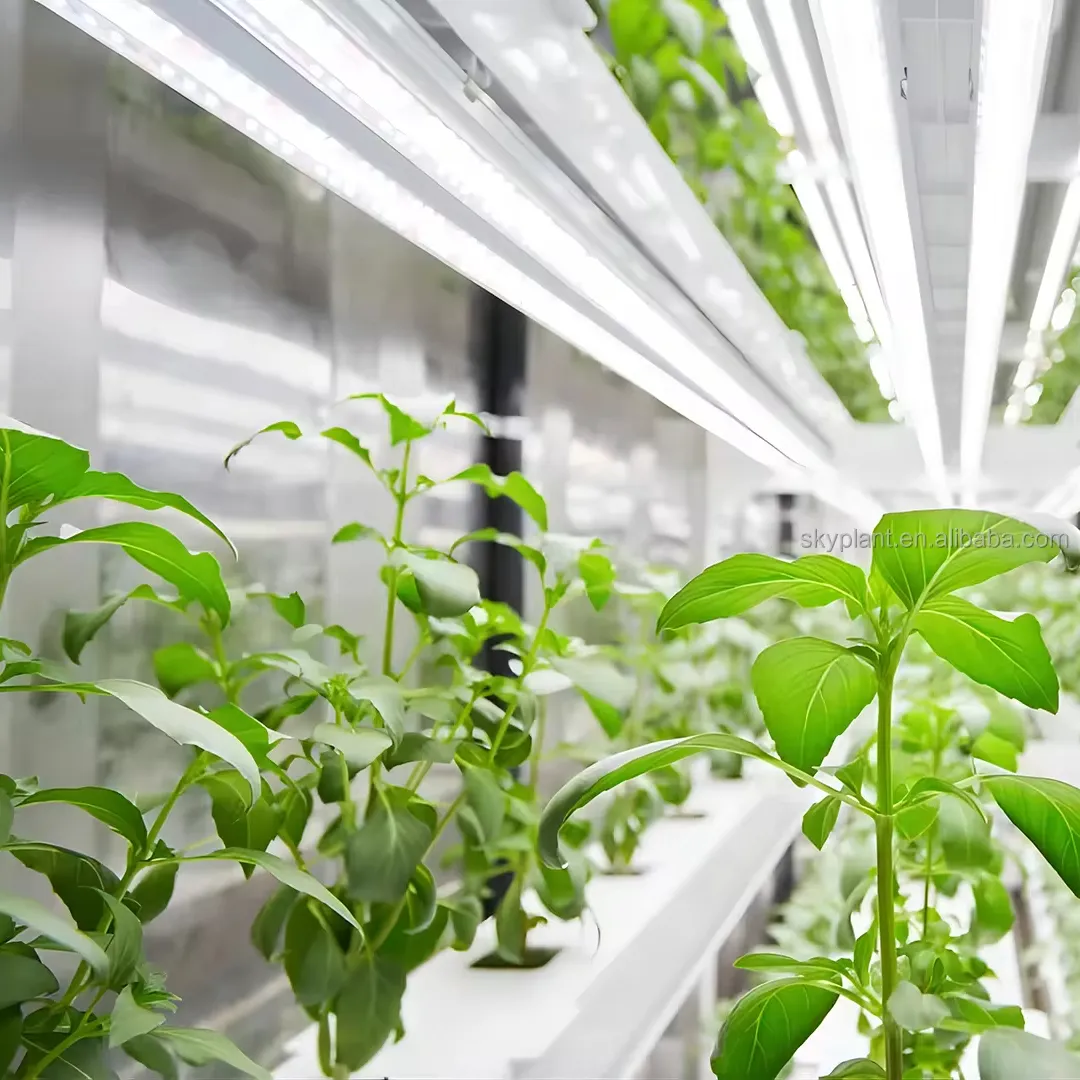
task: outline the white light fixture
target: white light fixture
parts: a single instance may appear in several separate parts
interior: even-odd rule
[[[813,465],[817,454],[722,368],[685,333],[624,280],[619,270],[598,257],[548,213],[541,204],[485,157],[365,48],[354,26],[345,31],[307,0],[210,0],[214,4],[452,193],[633,335],[746,425],[799,465]]]
[[[1080,179],[1074,179],[1068,186],[1050,248],[1029,324],[1029,335],[1024,357],[1017,370],[1005,415],[1005,423],[1015,423],[1022,419],[1026,392],[1044,360],[1043,336],[1051,325],[1056,330],[1064,328],[1055,324],[1065,296],[1059,291],[1074,261],[1080,232]],[[1075,307],[1075,293],[1071,304]]]
[[[848,154],[862,199],[867,227],[877,256],[882,288],[890,315],[890,328],[882,342],[892,363],[893,382],[904,417],[914,427],[933,493],[943,502],[951,501],[945,470],[939,417],[932,377],[927,328],[905,186],[900,137],[878,4],[869,1],[845,4],[816,0],[813,10],[817,31],[831,75],[833,96],[843,117]]]
[[[889,338],[888,318],[873,265],[846,181],[838,175],[839,163],[790,4],[783,0],[770,5],[770,15],[782,52],[791,57],[789,75],[798,89],[798,100],[816,160],[813,170],[800,150],[789,155],[787,163],[792,173],[792,185],[828,268],[844,300],[860,340],[867,343],[876,335],[882,343]],[[733,36],[748,65],[758,74],[753,84],[755,94],[772,127],[782,136],[793,137],[796,128],[769,64],[767,53],[746,0],[721,0]],[[883,396],[888,400],[894,396],[893,383],[886,366],[878,361],[870,366]],[[825,187],[844,236],[842,242],[813,174],[824,173]],[[845,247],[858,263],[858,275],[854,274]]]
[[[1026,184],[1031,140],[1038,111],[1055,0],[984,0],[977,124],[960,441],[961,476],[966,500],[975,499],[1005,318],[1010,276]],[[1054,304],[1044,296],[1039,310],[1049,319]]]
[[[694,390],[556,294],[494,252],[242,72],[177,26],[136,0],[38,0],[46,6],[286,160],[401,235],[513,305],[680,414],[752,458],[778,471],[801,465],[823,481],[822,497],[861,520],[880,511],[876,504],[846,482],[753,398],[749,403],[761,425],[761,435]],[[582,292],[603,310],[617,304],[620,323],[633,322],[648,346],[668,358],[686,357],[718,374],[719,370],[681,332],[626,287],[613,272],[569,239],[561,258],[585,260],[575,273],[587,267],[599,270],[599,281],[583,284]],[[462,197],[502,200],[499,217],[524,207],[519,192],[509,192],[507,177],[491,177],[492,167],[484,161],[485,168],[472,177]],[[451,131],[431,117],[407,138],[432,130],[437,138],[427,152],[434,162],[441,147],[449,157],[462,149]],[[537,218],[538,210],[516,223],[519,228],[531,222],[546,231],[559,228],[550,218]],[[554,255],[552,235],[532,240]],[[739,402],[750,395],[739,387],[723,400]],[[391,103],[404,110],[399,84]],[[333,90],[334,75],[323,73]],[[333,39],[335,49],[348,41]],[[348,95],[343,79],[338,92]],[[267,4],[268,16],[279,10]]]

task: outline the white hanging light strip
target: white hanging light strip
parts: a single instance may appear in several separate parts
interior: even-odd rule
[[[1062,284],[1075,260],[1080,223],[1080,179],[1073,179],[1068,186],[1050,248],[1029,324],[1029,332],[1022,360],[1018,367],[1004,418],[1006,423],[1015,424],[1023,418],[1027,391],[1045,361],[1044,335],[1051,326],[1056,330],[1063,328],[1056,325],[1056,316],[1062,305]]]
[[[805,460],[796,461],[507,261],[276,97],[218,55],[138,0],[37,0],[44,5],[324,185],[399,234],[511,304],[700,427],[724,440],[752,459],[781,472],[805,465],[822,486],[821,497],[861,522],[876,520],[881,508],[861,492],[847,484],[830,465],[808,452]]]
[[[807,108],[814,118],[812,141],[814,154],[822,159],[814,172],[826,171],[826,189],[845,226],[845,241],[841,240],[805,155],[796,150],[787,157],[792,185],[823,258],[841,294],[859,338],[868,343],[877,334],[882,342],[889,331],[887,315],[871,260],[846,182],[835,174],[839,166],[809,68],[790,8],[780,3],[771,13],[783,49],[794,29],[801,62],[796,61],[792,79],[801,78],[800,105],[809,100]],[[721,0],[733,36],[748,66],[757,74],[753,84],[755,95],[772,127],[783,137],[792,137],[796,129],[770,65],[754,19],[745,0]],[[875,351],[871,368],[883,396],[890,401],[895,392],[886,364],[881,363],[880,351]],[[845,243],[859,261],[870,304],[874,306],[875,319],[871,319],[859,284],[845,250]]]
[[[932,490],[943,503],[952,499],[946,478],[939,416],[932,376],[926,321],[905,186],[900,137],[878,4],[871,1],[839,4],[828,0],[818,0],[814,5],[815,23],[831,76],[834,99],[843,116],[848,154],[861,198],[891,319],[889,333],[882,343],[892,360],[893,381],[904,418],[914,427]]]
[[[557,222],[538,202],[489,161],[365,49],[355,27],[344,30],[307,0],[210,0],[217,6],[448,190],[518,244],[684,375],[797,463],[809,465],[815,456],[808,446],[776,418],[686,335],[624,281],[618,272],[595,255]]]
[[[961,477],[966,501],[975,501],[1007,306],[1010,274],[1026,186],[1031,139],[1038,111],[1055,0],[984,0],[977,124],[960,444]]]

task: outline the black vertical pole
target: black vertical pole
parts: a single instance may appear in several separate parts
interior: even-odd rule
[[[522,416],[526,383],[527,319],[522,313],[478,287],[472,298],[470,337],[471,360],[478,391],[478,409],[496,419],[494,435],[482,439],[481,458],[498,476],[521,470],[522,462],[522,440],[508,437],[498,423]],[[518,612],[523,612],[525,584],[523,559],[512,549],[493,543],[476,544],[475,564],[483,597],[506,604]],[[517,505],[504,497],[493,499],[477,487],[473,512],[473,528],[490,528],[521,536],[523,529],[523,513]],[[490,640],[480,659],[482,666],[493,673],[510,675],[510,654],[492,647],[498,642]],[[492,915],[512,882],[512,874],[498,874],[489,881],[490,896],[485,900],[485,915]]]
[[[783,556],[794,556],[794,523],[791,515],[794,508],[795,500],[794,496],[790,494],[779,494],[778,499],[778,506],[780,514],[778,540],[779,554]]]

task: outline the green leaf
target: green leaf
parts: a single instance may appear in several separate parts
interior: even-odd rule
[[[585,586],[587,596],[594,609],[599,611],[604,608],[612,595],[616,576],[616,571],[610,559],[602,552],[587,550],[578,557],[578,572]]]
[[[110,789],[95,787],[57,788],[39,790],[21,801],[21,806],[45,803],[62,803],[78,807],[102,822],[129,843],[136,852],[141,852],[146,844],[147,834],[141,813],[129,800],[119,793]]]
[[[872,668],[847,649],[828,641],[805,637],[784,640],[764,650],[756,659],[751,670],[752,685],[768,730],[776,745],[780,757],[807,772],[812,772],[823,762],[836,739],[847,729],[874,697],[878,681]]]
[[[840,968],[836,961],[821,957],[809,960],[797,960],[786,955],[766,952],[755,952],[743,956],[736,960],[733,967],[742,970],[776,973],[798,974],[810,978],[819,978],[832,979],[839,974]]]
[[[428,615],[442,618],[462,615],[481,602],[478,576],[471,567],[446,559],[427,558],[410,551],[399,549],[394,553],[394,561],[408,571],[415,585],[421,610]]]
[[[252,942],[265,959],[270,960],[276,951],[282,930],[289,915],[297,901],[297,895],[294,890],[287,886],[280,886],[262,906],[253,921],[251,931]]]
[[[218,835],[225,847],[264,851],[277,834],[281,818],[263,793],[252,803],[247,782],[236,770],[222,770],[200,778],[199,783],[210,795],[212,802],[212,815]],[[254,868],[251,864],[242,866],[246,877],[250,877]]]
[[[175,703],[155,688],[130,680],[115,679],[96,683],[100,689],[121,701],[159,730],[181,745],[192,745],[207,751],[236,768],[248,782],[253,800],[259,796],[262,782],[259,767],[241,741],[209,718]]]
[[[340,445],[362,460],[373,472],[375,467],[369,450],[361,444],[357,437],[346,429],[339,426],[334,426],[322,431],[321,436]]]
[[[480,834],[478,839],[481,844],[490,844],[499,836],[505,818],[507,799],[495,776],[489,770],[473,767],[465,767],[463,771],[464,775],[464,786],[467,806],[472,809]]]
[[[155,677],[162,689],[168,696],[173,697],[188,687],[205,682],[215,682],[218,676],[214,665],[209,656],[195,645],[185,642],[178,642],[156,650],[153,655]]]
[[[869,1059],[862,1058],[860,1059],[851,1059],[840,1064],[828,1074],[825,1080],[886,1080],[886,1074],[881,1066]]]
[[[337,1019],[336,1059],[349,1070],[359,1070],[374,1056],[395,1030],[399,1022],[401,1001],[406,981],[404,968],[398,962],[363,951],[351,972],[348,981],[339,995],[334,1009]]]
[[[162,1041],[183,1060],[192,1065],[199,1066],[217,1062],[224,1063],[257,1080],[272,1080],[271,1074],[246,1056],[225,1036],[209,1029],[193,1028],[158,1028],[151,1037]]]
[[[152,1034],[131,1037],[122,1047],[125,1054],[165,1080],[178,1080],[179,1072],[175,1056],[171,1050],[163,1043],[154,1038]]]
[[[274,594],[266,594],[267,599],[278,615],[293,627],[298,629],[306,624],[306,605],[298,593],[294,591],[286,596]]]
[[[143,522],[124,522],[84,530],[67,537],[36,537],[26,543],[18,558],[18,564],[57,546],[78,543],[101,543],[119,546],[134,560],[176,587],[181,596],[200,603],[206,610],[216,612],[224,625],[228,623],[230,615],[230,603],[217,560],[209,552],[193,553],[171,533],[157,525]]]
[[[986,1032],[980,1039],[978,1061],[980,1080],[1076,1080],[1080,1075],[1080,1057],[1072,1053],[1062,1044],[1014,1029],[1000,1028]]]
[[[805,556],[790,562],[759,554],[738,554],[710,567],[689,582],[667,602],[658,620],[657,631],[669,630],[739,614],[771,598],[783,597],[808,607],[822,606],[840,600],[859,607],[865,606],[866,584],[864,575],[858,567],[828,555]]]
[[[384,677],[376,677],[350,684],[349,693],[357,700],[370,702],[381,717],[387,729],[396,741],[403,735],[405,706],[401,686],[392,679]]]
[[[349,910],[314,877],[290,863],[266,852],[226,848],[208,854],[185,858],[185,862],[195,861],[218,860],[250,863],[268,872],[280,882],[318,901],[333,911],[356,929],[362,931],[360,924]]]
[[[457,743],[438,740],[419,732],[406,732],[398,745],[383,756],[383,764],[389,769],[400,765],[418,761],[429,761],[439,763],[448,763],[454,759]]]
[[[1008,890],[999,878],[991,874],[981,876],[972,886],[975,909],[974,925],[981,939],[993,941],[998,940],[1012,929],[1015,919],[1011,898]]]
[[[108,958],[100,946],[65,920],[32,899],[0,891],[0,913],[8,916],[58,944],[74,952],[87,962],[98,975],[103,977],[107,975],[109,968]]]
[[[331,540],[332,544],[346,543],[366,539],[374,539],[384,543],[383,538],[379,532],[373,528],[358,522],[350,522],[338,529],[334,534]]]
[[[109,986],[114,989],[123,986],[144,959],[142,925],[133,911],[107,892],[101,895],[112,916],[111,940],[106,951],[110,961]]]
[[[774,1080],[799,1048],[819,1026],[837,1001],[838,993],[796,978],[782,978],[767,982],[750,991],[738,1001],[721,1029],[712,1065],[717,1080]]]
[[[0,845],[6,843],[10,835],[14,817],[14,807],[11,799],[9,795],[6,791],[0,790]]]
[[[81,478],[78,483],[63,496],[63,502],[90,497],[100,497],[150,510],[169,508],[191,517],[219,536],[226,544],[234,556],[238,553],[232,542],[218,526],[186,499],[175,493],[148,490],[136,484],[123,474],[116,472],[104,473],[89,470]]]
[[[1012,621],[1002,619],[958,597],[941,596],[926,601],[914,621],[914,627],[940,657],[969,677],[1033,708],[1056,713],[1058,708],[1058,679],[1041,634],[1038,621],[1032,614],[1022,614]]]
[[[9,476],[6,506],[9,512],[25,505],[43,502],[51,496],[62,495],[75,486],[89,467],[89,453],[60,440],[21,426],[0,428],[0,475],[6,470]]]
[[[984,776],[982,780],[997,804],[1010,820],[1035,846],[1076,896],[1080,897],[1080,790],[1057,780],[1023,776],[996,775]]]
[[[466,481],[480,485],[491,498],[506,497],[519,506],[535,523],[542,533],[548,530],[547,506],[544,499],[520,472],[514,471],[503,477],[497,476],[487,464],[478,463],[451,477],[450,481]]]
[[[130,593],[118,593],[108,598],[96,609],[89,611],[66,611],[62,636],[62,644],[66,655],[77,665],[84,648],[130,597]]]
[[[330,723],[319,723],[312,732],[311,739],[335,748],[343,754],[351,767],[360,770],[368,767],[385,751],[393,745],[392,739],[383,731],[371,728],[350,729]]]
[[[569,679],[580,692],[610,737],[617,735],[622,723],[622,717],[632,702],[637,689],[635,680],[618,669],[614,663],[601,656],[552,658],[551,663],[552,668]]]
[[[922,599],[943,596],[1032,562],[1050,562],[1060,550],[1045,533],[1010,517],[984,511],[948,509],[886,514],[874,529],[872,566],[905,606],[911,610]]]
[[[59,1056],[46,1066],[40,1074],[41,1080],[119,1080],[105,1057],[106,1043],[102,1037],[88,1037],[80,1040],[62,1051]],[[54,1046],[58,1045],[61,1038],[60,1034],[55,1032],[45,1036],[36,1036],[35,1042],[43,1039]]]
[[[113,892],[120,883],[111,870],[96,860],[79,852],[45,843],[25,841],[14,841],[8,843],[7,850],[28,868],[47,877],[53,890],[68,909],[80,929],[86,931],[95,930],[107,910],[101,896],[101,892]]]
[[[262,770],[271,767],[268,755],[271,749],[284,740],[273,737],[270,729],[233,703],[227,703],[208,713],[210,719],[237,738],[248,751]]]
[[[819,851],[823,848],[836,823],[841,806],[841,800],[834,796],[827,796],[807,811],[803,818],[802,829],[804,834]]]
[[[0,1010],[4,1010],[11,1006],[54,993],[59,988],[57,980],[49,968],[33,957],[9,952],[0,952]]]
[[[0,1075],[10,1075],[9,1070],[12,1062],[22,1043],[22,1033],[23,1023],[21,1008],[16,1005],[0,1012],[0,1069],[4,1071]]]
[[[178,867],[174,862],[162,865],[151,866],[131,890],[129,894],[138,906],[138,916],[141,923],[146,924],[159,915],[167,908],[173,894]]]
[[[285,929],[284,966],[297,1001],[302,1007],[315,1007],[332,1000],[345,983],[348,974],[344,952],[325,922],[317,917],[305,901],[293,907]]]
[[[1015,772],[1019,765],[1018,750],[1013,743],[986,730],[977,737],[971,749],[972,757],[986,761],[1008,771]]]
[[[349,836],[345,854],[350,896],[363,901],[393,903],[402,896],[417,865],[424,857],[433,838],[432,825],[412,811],[413,794],[402,788],[381,788],[374,808],[360,828]]]
[[[279,432],[292,442],[302,437],[302,431],[294,421],[278,421],[263,428],[245,440],[237,444],[229,451],[224,460],[224,466],[227,470],[238,453],[252,443],[258,436],[266,433]]]
[[[529,921],[522,904],[522,895],[524,887],[524,879],[522,873],[516,872],[513,877],[496,910],[495,919],[497,953],[510,963],[519,964],[524,960]]]
[[[937,833],[947,865],[954,869],[968,869],[984,867],[992,860],[994,853],[988,824],[984,817],[965,801],[949,797],[939,799],[937,826]]]
[[[940,997],[921,993],[914,984],[908,981],[900,981],[888,1002],[888,1010],[897,1023],[906,1030],[914,1032],[932,1029],[949,1014],[949,1008]]]
[[[464,951],[471,947],[480,923],[484,917],[483,906],[478,897],[467,895],[461,895],[441,902],[449,911],[455,937],[451,947],[457,951]]]
[[[958,994],[951,994],[945,999],[950,1011],[950,1016],[940,1022],[940,1028],[947,1030],[953,1030],[976,1034],[993,1028],[1008,1027],[1022,1029],[1025,1023],[1023,1011],[1019,1006],[1003,1006],[993,1005],[984,999]]]
[[[166,1021],[162,1014],[140,1006],[133,997],[131,987],[129,986],[123,989],[117,997],[111,1013],[109,1033],[109,1047],[115,1048],[141,1035],[145,1035],[159,1027]]]
[[[538,850],[543,861],[551,866],[562,866],[558,841],[560,830],[571,814],[602,794],[625,782],[698,753],[719,750],[765,761],[798,778],[808,778],[795,767],[772,756],[748,740],[721,733],[706,733],[699,735],[661,741],[633,748],[608,757],[584,769],[560,789],[545,808],[539,825]]]

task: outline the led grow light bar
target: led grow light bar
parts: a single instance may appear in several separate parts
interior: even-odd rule
[[[926,322],[904,178],[903,159],[883,30],[876,2],[842,3],[815,0],[813,11],[815,23],[845,129],[847,149],[857,182],[891,317],[889,337],[882,342],[893,362],[892,371],[898,399],[906,420],[913,425],[933,491],[943,503],[951,500],[946,480],[940,423],[932,375]]]
[[[782,472],[795,465],[808,467],[823,485],[822,497],[862,522],[872,520],[881,512],[876,503],[852,487],[769,414],[767,428],[797,454],[789,455],[690,388],[649,359],[500,256],[314,124],[180,28],[137,0],[38,0],[42,3],[331,189],[390,228],[513,305],[702,428],[723,439],[753,459]],[[684,346],[697,350],[671,326],[651,324],[649,337],[664,330],[663,355],[676,355]],[[645,307],[635,293],[631,304]],[[633,318],[631,310],[619,314]]]
[[[563,279],[575,291],[617,321],[655,353],[668,359],[681,373],[798,464],[811,465],[814,452],[666,317],[630,286],[614,268],[595,255],[557,222],[541,205],[445,122],[442,117],[363,47],[364,42],[356,25],[341,26],[307,0],[210,0],[352,114],[383,137],[451,193]]]
[[[1054,0],[985,0],[976,139],[974,192],[969,271],[960,446],[961,475],[967,501],[973,500],[978,482],[1006,312],[1010,274],[1027,180],[1028,161],[1046,62]]]
[[[1053,317],[1061,299],[1062,284],[1074,261],[1080,229],[1080,179],[1073,179],[1068,186],[1048,253],[1047,259],[1029,324],[1029,333],[1024,355],[1014,378],[1013,388],[1004,417],[1006,423],[1015,423],[1022,419],[1026,392],[1036,375],[1044,358],[1043,336],[1051,325]]]

